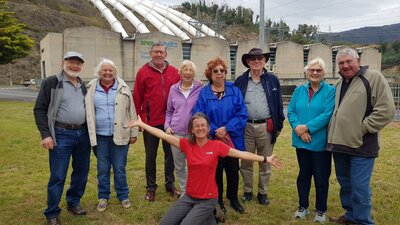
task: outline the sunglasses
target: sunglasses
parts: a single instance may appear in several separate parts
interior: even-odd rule
[[[308,72],[313,73],[318,72],[316,73],[320,73],[324,70],[320,69],[308,69]]]
[[[261,56],[253,56],[249,57],[249,60],[252,61],[258,60],[261,61],[264,59],[264,56],[260,55]]]
[[[225,69],[215,69],[211,71],[214,73],[219,73],[217,72],[224,73],[227,71]]]

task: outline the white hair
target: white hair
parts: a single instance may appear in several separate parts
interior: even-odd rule
[[[188,60],[184,60],[181,64],[180,66],[179,73],[180,75],[184,67],[191,67],[194,71],[195,73],[196,71],[196,66],[192,61]]]
[[[118,72],[117,68],[115,64],[112,60],[104,58],[102,58],[97,66],[96,65],[95,72],[95,76],[99,77],[100,72],[102,69],[102,68],[105,64],[109,65],[113,68],[114,72],[114,77],[117,77],[118,73]]]
[[[307,72],[307,70],[308,70],[310,66],[317,64],[321,67],[325,74],[326,68],[326,66],[324,60],[321,58],[318,57],[314,59],[308,62],[308,63],[304,68],[305,72]]]

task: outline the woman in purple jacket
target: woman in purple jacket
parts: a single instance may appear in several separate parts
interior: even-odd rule
[[[181,80],[170,88],[170,91],[167,104],[166,117],[164,126],[166,133],[171,134],[179,138],[186,137],[188,133],[188,126],[192,113],[193,108],[197,101],[201,89],[203,85],[201,82],[194,80],[196,68],[195,64],[188,60],[184,60],[181,64],[179,71]],[[186,189],[187,171],[185,154],[181,152],[179,148],[171,145],[172,155],[173,153],[175,171],[177,176],[181,191],[181,196],[185,195]]]

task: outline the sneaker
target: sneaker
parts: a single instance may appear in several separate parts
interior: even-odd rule
[[[105,211],[107,208],[108,203],[107,199],[99,199],[99,202],[97,208],[98,211],[101,212]]]
[[[222,210],[219,204],[217,204],[214,210],[214,215],[217,223],[224,223],[226,218],[225,212]]]
[[[326,222],[326,214],[325,212],[317,211],[315,217],[314,221],[317,222],[322,223]]]
[[[123,208],[127,209],[131,207],[131,203],[129,199],[126,199],[122,201],[121,204]]]
[[[304,219],[309,213],[309,212],[308,208],[301,207],[300,206],[296,212],[295,211],[294,217],[297,219]]]
[[[47,218],[47,225],[61,225],[60,221],[58,216],[54,218]]]

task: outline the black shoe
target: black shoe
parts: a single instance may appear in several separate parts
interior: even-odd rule
[[[73,207],[69,206],[68,205],[67,210],[72,214],[78,216],[82,216],[87,214],[87,213],[83,208],[82,209],[80,205],[78,205]]]
[[[230,203],[231,207],[236,211],[241,214],[243,214],[245,210],[244,209],[237,199],[233,199],[235,200],[231,200]]]
[[[259,204],[264,205],[269,205],[270,203],[269,199],[268,198],[267,194],[262,194],[258,193],[257,197]]]
[[[245,203],[245,201],[251,201],[252,199],[252,193],[250,192],[244,192],[243,197],[242,195],[242,199]]]
[[[61,225],[59,218],[60,217],[57,217],[53,218],[47,218],[47,225]]]

